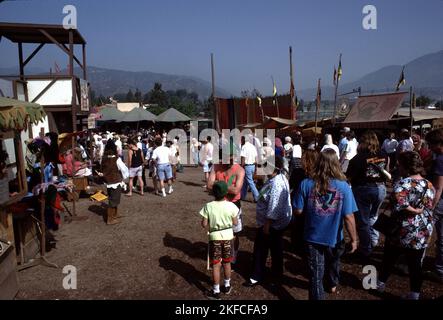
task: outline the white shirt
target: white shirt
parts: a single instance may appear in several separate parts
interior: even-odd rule
[[[117,151],[118,155],[122,155],[122,142],[120,140],[116,140],[115,142],[116,148],[117,146]]]
[[[356,139],[351,139],[353,140],[348,141],[345,151],[346,151],[345,158],[347,160],[351,160],[357,153],[357,151],[358,143]]]
[[[168,147],[164,146],[158,146],[154,151],[152,157],[152,159],[157,161],[157,164],[169,164],[170,149]]]
[[[249,165],[254,164],[256,163],[256,159],[258,155],[257,152],[257,150],[254,145],[253,145],[249,142],[245,142],[241,149],[241,157],[244,157],[245,159],[245,165]]]
[[[290,143],[286,143],[284,146],[285,151],[288,152],[289,152],[293,149],[293,145]]]
[[[213,147],[212,143],[208,142],[205,146],[205,160],[208,161],[212,161],[213,159],[213,153],[214,145]]]
[[[331,149],[335,151],[338,159],[340,159],[340,154],[338,146],[334,145],[336,144],[327,145],[327,144],[322,147],[321,152],[322,152],[328,149]]]
[[[302,156],[302,149],[300,145],[294,145],[292,149],[292,157],[295,158],[301,158]]]

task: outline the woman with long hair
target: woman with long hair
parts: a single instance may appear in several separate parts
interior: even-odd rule
[[[330,149],[320,153],[312,177],[302,181],[299,192],[294,199],[293,204],[296,214],[304,213],[305,217],[304,239],[306,247],[306,257],[309,273],[309,299],[320,300],[325,299],[324,290],[324,282],[329,292],[335,293],[339,282],[340,258],[345,250],[345,243],[343,235],[343,220],[351,240],[351,253],[357,249],[357,238],[354,217],[353,213],[357,211],[355,201],[350,186],[341,170],[339,161],[334,150]]]
[[[387,177],[383,174],[387,167],[387,157],[382,154],[379,145],[379,141],[374,131],[367,131],[361,136],[357,155],[350,161],[347,173],[347,175],[351,183],[358,210],[356,214],[357,229],[359,238],[359,248],[358,257],[366,265],[374,247],[379,243],[379,233],[373,227],[374,224],[378,217],[378,211],[386,196],[386,188],[385,184]]]
[[[106,184],[109,202],[107,212],[107,219],[106,223],[109,225],[113,225],[119,223],[117,219],[118,215],[118,206],[120,203],[122,188],[127,187],[123,181],[129,177],[129,170],[118,155],[117,147],[112,139],[107,141],[101,165],[102,171],[99,175],[102,176]]]
[[[402,177],[407,177],[400,180],[394,187],[394,191],[392,201],[392,216],[396,221],[398,228],[395,228],[393,234],[387,236],[384,249],[384,254],[382,268],[377,283],[377,290],[383,292],[386,283],[396,262],[401,255],[405,256],[408,263],[409,276],[410,280],[410,292],[405,298],[418,301],[423,280],[423,261],[433,230],[433,214],[432,210],[435,195],[435,191],[433,185],[423,177],[424,171],[423,166],[423,162],[418,153],[409,151],[399,154],[398,158],[399,170]]]
[[[295,179],[290,179],[290,186],[292,190],[292,199],[294,199],[298,193],[300,185],[303,180],[307,178],[311,178],[314,173],[315,167],[318,157],[318,151],[309,149],[304,151],[301,160],[302,171],[300,175]],[[293,219],[291,225],[291,243],[293,247],[295,253],[300,256],[304,256],[304,243],[303,239],[304,227],[304,214],[298,215],[293,215]]]

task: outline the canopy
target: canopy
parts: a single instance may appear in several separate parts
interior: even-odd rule
[[[159,122],[184,122],[191,121],[191,119],[187,116],[173,108],[170,108],[165,111],[159,115],[157,117],[156,121]]]
[[[106,106],[102,108],[98,112],[100,115],[99,121],[117,121],[122,119],[125,115],[126,114],[122,112],[115,107],[111,106]]]
[[[135,108],[128,112],[125,112],[125,114],[123,118],[117,121],[118,122],[129,122],[150,121],[156,121],[156,116],[142,107],[137,107],[139,108]]]
[[[268,129],[274,129],[281,128],[289,126],[295,126],[296,124],[296,120],[287,119],[275,117],[265,117],[265,120],[262,126],[263,128]]]
[[[38,104],[18,100],[9,98],[0,97],[0,130],[6,131],[7,130],[23,130],[27,129],[29,123],[36,124],[44,119],[46,114],[42,106]]]

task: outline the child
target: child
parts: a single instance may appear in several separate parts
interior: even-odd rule
[[[231,241],[234,237],[232,227],[238,223],[237,216],[239,210],[237,206],[224,199],[228,191],[228,187],[225,181],[219,181],[214,184],[212,189],[215,200],[206,204],[199,213],[203,218],[201,224],[205,230],[209,225],[209,258],[213,267],[213,290],[210,290],[207,297],[212,300],[220,300],[220,277],[221,265],[223,265],[224,273],[224,282],[223,293],[228,294],[231,292],[231,283],[230,285],[232,252],[231,247]]]

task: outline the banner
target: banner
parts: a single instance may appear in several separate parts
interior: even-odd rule
[[[358,97],[358,99],[351,109],[344,122],[346,124],[366,122],[376,122],[389,121],[400,106],[405,97],[408,92],[396,92],[396,93],[362,96]]]
[[[84,111],[89,112],[89,85],[87,81],[82,79],[80,79],[80,107],[81,111]]]

